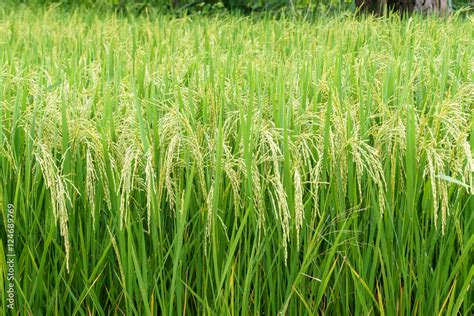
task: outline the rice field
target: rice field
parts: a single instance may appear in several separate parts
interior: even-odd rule
[[[0,6],[0,314],[43,315],[277,315],[468,315],[474,313],[474,211],[474,162],[472,151],[474,144],[474,21],[472,16],[442,19],[434,17],[386,18],[344,16],[307,21],[297,18],[218,16],[174,18],[166,15],[124,17],[85,10],[66,11],[60,7]],[[9,264],[9,248],[14,254],[14,309],[9,307]],[[9,212],[14,209],[14,251],[9,247]]]

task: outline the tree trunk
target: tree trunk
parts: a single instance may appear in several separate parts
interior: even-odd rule
[[[447,12],[447,0],[440,0],[440,13],[442,16],[446,16]]]
[[[422,13],[431,13],[438,12],[443,16],[447,14],[448,10],[447,0],[355,0],[356,7],[360,8],[361,12],[378,14],[382,14],[385,6],[391,11],[399,12],[401,14],[412,13],[410,12],[416,11]]]
[[[416,0],[415,5],[415,9],[419,12],[426,13],[430,13],[434,12],[437,8],[437,0]]]

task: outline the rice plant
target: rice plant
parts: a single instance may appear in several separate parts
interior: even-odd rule
[[[342,315],[469,314],[473,313],[474,239],[473,160],[474,49],[472,17],[359,18],[348,16],[313,21],[231,16],[174,18],[164,15],[122,17],[82,10],[66,11],[58,7],[0,6],[0,241],[0,296],[2,313],[62,315],[253,314],[319,314]],[[11,312],[7,299],[7,206],[11,204],[15,209],[15,308]]]

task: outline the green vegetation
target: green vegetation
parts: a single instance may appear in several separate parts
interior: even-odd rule
[[[355,18],[350,15],[308,23],[301,20],[222,16],[173,19],[167,16],[123,17],[54,8],[2,7],[0,14],[0,311],[6,315],[6,243],[7,203],[15,207],[16,309],[23,315],[193,314],[238,315],[259,314],[402,315],[473,314],[474,240],[473,160],[474,48],[472,18]]]
[[[474,2],[470,0],[1,0],[4,2],[12,4],[47,5],[53,5],[65,8],[92,8],[96,11],[101,10],[109,11],[114,10],[121,13],[136,14],[141,14],[153,11],[167,12],[180,15],[182,14],[236,12],[243,14],[262,12],[277,14],[304,15],[319,15],[323,13],[340,13],[346,10],[370,12],[380,14],[385,10],[401,12],[437,12],[443,14],[446,8],[457,10],[464,8],[474,9]]]

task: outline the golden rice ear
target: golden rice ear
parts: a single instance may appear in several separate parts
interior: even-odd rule
[[[155,196],[157,192],[156,189],[156,176],[154,171],[153,162],[153,156],[151,151],[148,151],[145,155],[144,160],[145,158],[145,182],[146,198],[147,220],[147,224],[148,232],[150,232],[150,226],[152,210],[152,206],[153,206],[152,202],[153,196]]]
[[[65,179],[58,168],[47,146],[37,142],[34,155],[42,174],[47,187],[50,191],[53,214],[54,219],[59,222],[60,234],[63,237],[65,249],[66,268],[69,273],[69,255],[70,251],[69,246],[68,219],[67,202],[71,202],[65,181]]]
[[[256,165],[253,166],[251,177],[252,184],[253,200],[254,207],[257,213],[258,221],[258,227],[260,231],[265,231],[265,215],[264,190],[262,186],[262,176]]]
[[[303,187],[302,182],[299,171],[297,166],[294,171],[294,175],[295,199],[295,221],[296,231],[297,247],[299,250],[299,243],[300,231],[303,224],[304,218],[303,194]]]
[[[241,186],[243,182],[241,179],[241,174],[239,169],[239,162],[238,158],[233,157],[229,147],[224,144],[224,161],[223,165],[224,167],[224,171],[231,185],[232,192],[234,204],[234,208],[236,212],[239,212],[242,205],[240,193],[241,191]],[[236,168],[237,170],[233,169]]]
[[[86,194],[87,200],[89,204],[90,209],[92,218],[93,227],[95,230],[95,195],[97,175],[96,172],[96,168],[93,161],[91,151],[88,147],[86,150],[86,180],[85,178],[86,184],[85,183],[86,190]]]
[[[214,210],[212,200],[213,202],[213,197],[215,184],[213,180],[211,183],[210,189],[208,195],[206,199],[207,213],[207,221],[205,233],[205,238],[204,245],[206,255],[207,253],[207,244],[210,239],[211,235],[211,231],[213,223],[214,214],[216,210]]]
[[[168,146],[166,153],[164,164],[164,179],[167,192],[167,199],[170,205],[171,209],[175,210],[176,202],[176,198],[175,194],[176,186],[172,175],[174,167],[174,163],[178,158],[174,157],[179,157],[180,143],[180,137],[176,134],[171,140]]]
[[[271,130],[264,130],[262,133],[262,143],[268,146],[270,157],[270,161],[272,165],[272,178],[268,179],[269,187],[273,189],[276,197],[275,210],[278,215],[278,219],[281,221],[281,225],[283,236],[283,242],[284,260],[286,265],[288,254],[288,244],[290,240],[290,213],[287,200],[287,195],[282,183],[282,178],[280,174],[280,160],[281,154],[280,149],[275,140],[275,133]]]
[[[318,153],[319,158],[315,166],[311,168],[310,173],[311,194],[313,199],[313,214],[311,219],[314,220],[316,216],[320,216],[319,209],[319,194],[320,180],[322,168],[322,160],[321,155],[322,154]]]
[[[124,226],[125,220],[128,215],[128,211],[130,203],[130,195],[132,191],[134,183],[134,177],[138,161],[137,160],[137,152],[131,147],[126,150],[122,165],[121,174],[118,192],[120,196],[120,207],[119,211],[120,221],[120,228],[122,229]]]
[[[469,184],[471,194],[474,194],[474,161],[471,148],[469,143],[466,141],[463,142],[463,147],[465,155],[466,167],[464,172],[460,172],[464,179],[468,179],[468,181],[464,181]]]

